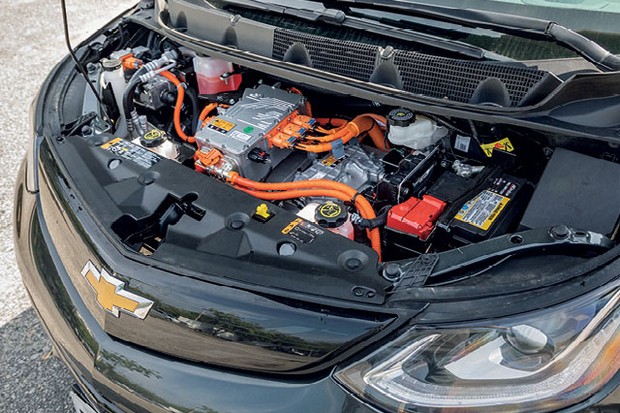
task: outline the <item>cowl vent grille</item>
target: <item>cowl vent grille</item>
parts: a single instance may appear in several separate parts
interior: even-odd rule
[[[397,77],[390,85],[402,85],[403,90],[420,95],[465,103],[470,102],[474,93],[480,84],[489,78],[496,78],[504,84],[508,93],[511,106],[521,106],[536,100],[558,85],[559,80],[547,72],[515,65],[463,60],[435,56],[417,52],[396,49],[389,53],[379,46],[351,41],[342,41],[286,29],[276,29],[274,34],[273,57],[278,60],[294,62],[309,61],[311,67],[358,80],[367,81],[375,80],[378,66],[393,65]]]

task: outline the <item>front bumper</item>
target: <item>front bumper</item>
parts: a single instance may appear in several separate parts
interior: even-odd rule
[[[25,188],[24,162],[18,178],[15,203],[14,224],[17,261],[26,287],[41,320],[52,341],[57,353],[72,371],[78,383],[82,398],[99,412],[236,412],[372,413],[377,411],[346,392],[329,377],[325,375],[302,380],[296,379],[285,380],[253,376],[210,368],[201,364],[184,362],[145,350],[113,338],[104,331],[89,311],[72,282],[52,242],[42,211],[39,195],[28,192]],[[602,394],[568,410],[573,412],[608,413],[620,411],[620,391],[615,390],[595,406],[588,406],[601,398]],[[605,393],[609,392],[618,383],[610,383]]]
[[[184,362],[143,350],[110,337],[91,315],[72,282],[52,243],[41,208],[39,196],[25,191],[23,167],[17,183],[15,214],[15,236],[17,260],[24,282],[39,316],[57,351],[75,376],[84,394],[93,406],[103,412],[191,412],[322,412],[351,412],[362,413],[375,411],[347,393],[328,376],[302,380],[276,380],[208,368],[203,365]]]

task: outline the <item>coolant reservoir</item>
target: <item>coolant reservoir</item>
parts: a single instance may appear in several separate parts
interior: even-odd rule
[[[134,143],[148,149],[153,152],[158,154],[163,157],[174,160],[178,158],[179,154],[177,144],[170,140],[169,136],[163,131],[156,128],[150,128],[145,134],[140,137],[133,140]]]
[[[328,202],[312,202],[305,206],[297,215],[302,218],[319,225],[319,226],[339,235],[343,236],[352,240],[354,239],[354,228],[345,206],[340,202],[326,201]]]
[[[417,114],[410,110],[405,108],[393,109],[387,116],[388,128],[388,139],[393,145],[405,146],[417,150],[422,150],[435,143],[448,134],[447,128],[440,126],[433,120],[422,115]]]
[[[102,62],[101,89],[105,89],[110,87],[119,111],[119,117],[116,123],[115,135],[125,137],[127,134],[127,127],[126,118],[123,109],[123,94],[127,85],[125,81],[121,60],[117,59],[104,59]]]
[[[204,57],[196,56],[193,60],[194,67],[196,74],[199,92],[201,94],[214,94],[229,91],[237,90],[241,82],[242,78],[240,74],[229,74],[233,72],[233,67],[232,63],[222,60],[209,57]]]

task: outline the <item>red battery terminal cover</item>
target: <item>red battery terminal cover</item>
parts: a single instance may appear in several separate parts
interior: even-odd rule
[[[434,229],[435,223],[445,208],[447,204],[443,201],[429,195],[425,195],[420,199],[412,197],[405,202],[392,207],[388,213],[387,226],[391,229],[401,232],[417,236],[421,241],[426,241]]]

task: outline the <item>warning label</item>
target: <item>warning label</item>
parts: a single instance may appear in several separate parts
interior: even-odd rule
[[[489,229],[495,220],[511,199],[488,190],[485,190],[476,197],[464,204],[461,209],[455,217],[458,220],[469,224],[485,231]]]
[[[324,234],[323,230],[307,222],[300,218],[297,218],[284,228],[281,232],[282,234],[290,236],[296,240],[302,243],[310,243],[314,241],[317,237]]]
[[[208,128],[223,134],[225,134],[231,131],[236,125],[233,123],[220,118],[215,118],[208,124]]]
[[[332,155],[327,156],[329,157],[324,158],[321,162],[324,166],[334,167],[338,165],[348,158],[350,156],[346,155],[338,159]]]
[[[145,168],[150,168],[161,160],[162,157],[140,146],[121,138],[116,138],[102,145],[100,147],[113,153],[117,156],[124,159],[130,160],[139,165]]]
[[[511,142],[508,138],[504,138],[498,141],[486,144],[482,144],[480,145],[483,151],[487,157],[492,157],[494,148],[495,149],[507,152],[514,152],[514,147]]]

